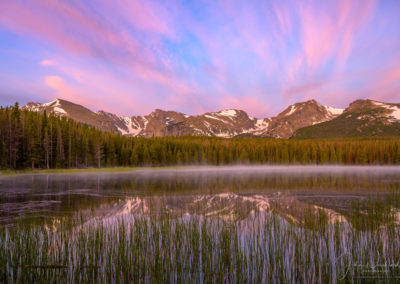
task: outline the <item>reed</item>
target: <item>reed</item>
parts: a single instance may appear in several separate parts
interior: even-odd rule
[[[369,277],[382,278],[390,281],[399,277],[400,251],[400,235],[399,228],[394,222],[383,226],[373,223],[366,229],[353,226],[349,223],[325,223],[323,213],[315,218],[322,218],[304,226],[296,226],[277,215],[264,212],[255,212],[246,218],[226,219],[216,217],[210,218],[198,215],[176,217],[166,214],[157,216],[127,215],[112,219],[84,223],[78,226],[67,225],[56,230],[51,230],[36,226],[18,225],[0,230],[0,282],[15,283],[39,282],[44,283],[59,282],[72,283],[194,283],[270,283],[274,282],[291,283],[332,283],[352,281]]]

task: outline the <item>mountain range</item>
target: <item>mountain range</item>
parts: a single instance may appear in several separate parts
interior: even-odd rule
[[[387,136],[400,135],[400,104],[385,103],[371,100],[358,100],[353,102],[345,109],[336,108],[323,105],[314,100],[302,102],[291,105],[274,117],[260,119],[251,117],[244,110],[230,109],[223,110],[216,112],[209,112],[199,115],[188,115],[180,112],[157,109],[145,116],[121,116],[103,111],[94,112],[81,105],[61,99],[57,99],[44,104],[31,102],[25,105],[23,109],[33,111],[44,112],[67,117],[105,131],[110,131],[129,136],[138,136],[142,137],[196,135],[213,136],[229,138],[236,137],[248,137],[301,138],[299,139],[314,138],[349,137],[364,136]]]

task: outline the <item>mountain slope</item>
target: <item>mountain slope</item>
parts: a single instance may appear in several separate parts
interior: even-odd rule
[[[393,136],[400,135],[400,104],[385,103],[369,100],[358,100],[352,103],[345,109],[340,109],[322,105],[314,100],[297,103],[288,107],[275,117],[258,119],[251,117],[243,110],[231,109],[205,113],[201,115],[192,116],[177,112],[157,109],[148,115],[127,117],[114,114],[103,111],[94,112],[80,105],[60,99],[44,104],[34,103],[29,103],[22,108],[34,111],[53,113],[60,116],[65,116],[75,120],[95,127],[102,130],[115,132],[128,136],[140,136],[144,137],[163,136],[200,135],[223,137],[227,138],[238,137],[311,138],[321,138],[367,136]]]
[[[287,108],[277,116],[270,119],[269,126],[263,134],[263,136],[270,136],[280,138],[288,138],[292,136],[297,129],[327,121],[332,119],[336,117],[342,113],[343,109],[334,108],[326,106],[320,104],[314,100],[309,100],[309,101],[298,103],[292,105]]]
[[[108,112],[102,111],[94,112],[84,107],[61,99],[58,99],[51,102],[43,104],[37,103],[29,103],[22,108],[33,111],[52,113],[56,115],[68,117],[75,120],[95,127],[102,130],[115,132],[129,136],[141,136],[145,137],[162,136],[200,135],[226,137],[233,137],[237,135],[250,133],[255,136],[260,132],[264,131],[268,124],[261,120],[249,117],[246,112],[239,110],[225,110],[196,116],[192,116],[173,111],[166,111],[157,109],[148,115],[144,116],[134,116],[130,117],[120,116]]]
[[[121,118],[102,111],[95,113],[88,109],[80,105],[65,100],[59,99],[44,104],[34,103],[29,103],[22,108],[33,111],[44,112],[45,110],[48,114],[52,112],[56,115],[63,116],[70,118],[79,122],[93,126],[101,130],[108,131],[118,131],[117,125],[122,125]]]
[[[305,139],[312,138],[330,138],[353,137],[382,136],[396,136],[400,135],[400,104],[394,104],[386,103],[370,100],[357,100],[349,105],[341,115],[329,121],[297,130],[293,136],[293,138]]]
[[[168,130],[168,126],[181,122],[188,118],[189,116],[182,113],[177,112],[173,111],[166,111],[157,109],[150,114],[146,116],[138,116],[134,117],[138,120],[144,120],[144,126],[140,136],[150,137],[155,136],[168,136],[169,134]]]
[[[229,110],[223,110],[218,112],[206,113],[202,115],[189,117],[181,122],[168,126],[168,134],[176,136],[187,135],[201,135],[223,137],[232,137],[246,133],[252,133],[267,127],[267,124],[260,123],[257,119],[249,117],[246,112],[241,110],[231,109]]]

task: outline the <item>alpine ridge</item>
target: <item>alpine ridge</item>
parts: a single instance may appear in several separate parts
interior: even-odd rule
[[[275,117],[263,118],[259,119],[251,117],[243,110],[233,109],[227,109],[215,112],[209,112],[199,115],[188,115],[180,112],[157,109],[145,116],[121,116],[101,110],[94,112],[83,106],[61,99],[42,104],[31,102],[25,105],[23,109],[34,111],[50,113],[60,116],[64,116],[97,128],[104,131],[111,131],[128,136],[153,137],[193,135],[198,136],[214,136],[227,138],[248,136],[255,137],[293,138],[340,137],[390,135],[400,135],[400,105],[368,100],[358,100],[353,102],[345,109],[336,108],[323,105],[314,100],[297,103],[289,106]]]
[[[366,100],[357,100],[353,102],[344,110],[342,114],[332,119],[322,123],[298,129],[293,136],[295,138],[335,138],[358,137],[381,136],[400,136],[400,104],[386,103],[368,99]]]

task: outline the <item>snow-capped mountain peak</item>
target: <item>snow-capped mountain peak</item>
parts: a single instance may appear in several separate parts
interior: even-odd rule
[[[229,138],[239,136],[250,136],[284,138],[291,138],[298,129],[330,121],[355,108],[366,107],[380,108],[380,113],[386,118],[387,123],[400,122],[400,105],[379,102],[369,100],[353,102],[346,110],[320,104],[314,100],[294,104],[289,106],[277,116],[259,119],[251,117],[243,110],[233,109],[226,109],[215,112],[210,112],[200,115],[189,115],[178,112],[157,109],[148,115],[142,116],[121,116],[104,111],[94,112],[80,105],[61,99],[57,99],[44,104],[36,103],[29,103],[22,108],[27,110],[50,113],[60,116],[64,116],[95,127],[102,130],[115,132],[128,136],[142,136],[146,137],[161,136],[199,135],[224,137]]]
[[[324,106],[324,107],[326,110],[328,114],[331,114],[329,115],[333,117],[336,116],[341,115],[344,111],[345,110],[341,108],[337,108],[329,106]]]
[[[227,110],[222,110],[216,113],[217,114],[222,116],[233,117],[237,116],[237,111],[234,109],[225,109]]]

